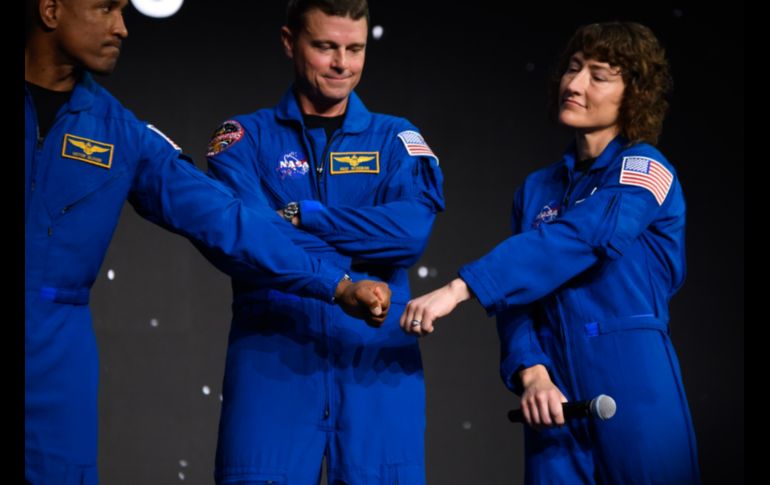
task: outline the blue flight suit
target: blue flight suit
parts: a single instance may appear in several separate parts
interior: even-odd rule
[[[326,452],[329,483],[370,484],[424,484],[424,381],[418,341],[402,332],[397,322],[409,297],[408,270],[423,253],[436,212],[444,209],[439,163],[413,125],[403,119],[369,112],[355,93],[350,94],[346,117],[328,145],[324,128],[307,128],[293,92],[289,90],[276,107],[237,117],[224,123],[210,143],[209,166],[211,174],[233,187],[240,198],[280,209],[293,200],[300,202],[301,228],[296,228],[276,215],[275,222],[298,245],[320,258],[351,267],[353,280],[365,278],[387,281],[393,293],[389,315],[381,328],[371,328],[327,304],[275,291],[234,279],[233,317],[226,365],[215,477],[220,484],[275,483],[318,483],[322,459]]]
[[[30,92],[25,91],[25,455],[26,480],[33,484],[97,484],[97,400],[98,356],[88,303],[89,295],[127,197],[139,214],[153,222],[211,248],[212,253],[229,257],[220,259],[220,268],[266,284],[329,301],[345,271],[328,262],[313,259],[265,221],[275,214],[265,207],[260,212],[246,208],[232,196],[232,191],[195,168],[172,142],[154,128],[139,121],[86,73],[82,76],[45,138],[39,137],[36,112]]]
[[[501,341],[501,374],[506,385],[519,395],[522,391],[518,370],[543,363],[568,401],[589,400],[604,392],[617,402],[617,415],[606,421],[572,420],[564,427],[538,432],[525,427],[526,483],[699,483],[699,476],[694,433],[677,359],[670,339],[668,303],[685,278],[685,201],[675,171],[658,150],[647,144],[630,145],[621,136],[612,141],[584,175],[576,174],[574,145],[560,162],[530,175],[515,195],[512,222],[514,235],[482,258],[462,268],[459,273],[488,312],[498,314],[498,329]]]

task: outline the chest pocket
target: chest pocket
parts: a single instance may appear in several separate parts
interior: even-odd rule
[[[126,171],[126,165],[121,156],[115,153],[115,146],[105,143],[93,144],[84,149],[80,146],[73,145],[70,139],[66,138],[60,142],[45,148],[50,152],[47,159],[51,161],[45,175],[45,182],[42,188],[45,205],[51,217],[65,213],[77,206],[83,204],[101,194],[98,204],[108,204],[110,198],[116,198],[121,205],[126,196],[130,181]],[[82,144],[80,139],[76,138],[78,145]],[[107,196],[106,200],[101,196]]]
[[[384,202],[390,196],[395,198],[395,194],[387,194],[382,184],[386,182],[386,168],[382,151],[347,151],[339,150],[328,153],[325,166],[326,178],[329,188],[327,195],[327,204],[332,205],[370,205]],[[392,187],[391,193],[398,191],[400,187]],[[387,181],[394,183],[398,184],[398,181]]]

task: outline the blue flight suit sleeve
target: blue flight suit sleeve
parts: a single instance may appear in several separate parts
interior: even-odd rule
[[[538,364],[544,365],[552,373],[552,363],[550,359],[543,351],[537,338],[530,305],[508,307],[497,315],[497,327],[501,348],[500,375],[507,388],[519,396],[523,393],[523,388],[517,372]]]
[[[426,246],[428,237],[437,212],[445,210],[442,186],[443,178],[436,159],[429,157],[416,157],[409,155],[400,140],[395,136],[391,148],[397,160],[397,166],[383,182],[377,195],[378,205],[364,207],[340,205],[329,207],[316,200],[300,200],[301,214],[301,228],[319,237],[344,253],[367,261],[406,267],[413,265],[420,257]]]
[[[681,190],[674,169],[665,164],[673,179],[661,205],[651,191],[639,186],[620,183],[620,165],[611,169],[602,186],[598,187],[596,192],[552,222],[507,239],[482,258],[461,268],[460,276],[469,286],[490,315],[503,310],[510,305],[520,305],[530,303],[550,293],[603,258],[616,259],[658,217],[669,209],[672,204],[683,204],[683,198],[673,193]]]
[[[336,286],[346,272],[330,263],[311,258],[272,225],[275,215],[268,207],[254,205],[248,207],[225,186],[209,177],[190,163],[159,134],[149,129],[143,129],[140,135],[141,156],[129,200],[140,215],[207,248],[209,259],[222,271],[258,285],[267,285],[285,291],[326,301],[332,301]]]
[[[503,382],[510,390],[518,395],[523,394],[523,388],[517,372],[538,364],[544,364],[550,373],[552,365],[550,359],[541,348],[535,331],[531,305],[509,306],[497,315],[497,327],[501,348],[500,372]],[[521,209],[521,199],[522,191],[518,190],[514,198],[512,213],[512,227],[514,235],[521,233],[521,224],[523,219]]]
[[[269,209],[270,214],[266,217],[276,230],[280,231],[284,236],[290,239],[293,245],[315,254],[330,253],[335,253],[335,249],[326,242],[311,234],[297,228],[279,216],[270,208],[270,204],[261,187],[260,172],[254,157],[258,149],[249,131],[245,130],[242,140],[229,146],[224,150],[208,156],[208,172],[209,176],[221,182],[234,191],[235,195],[244,202],[246,206]]]

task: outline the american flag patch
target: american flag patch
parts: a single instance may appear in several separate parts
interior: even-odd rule
[[[650,158],[638,156],[631,157],[624,157],[620,178],[620,183],[622,184],[638,186],[649,190],[654,196],[659,205],[662,205],[667,195],[674,177],[669,170],[660,163]]]
[[[401,132],[397,135],[403,143],[408,153],[413,156],[426,156],[433,157],[438,165],[438,157],[433,152],[425,141],[421,134],[415,131],[408,130]]]
[[[148,124],[147,127],[148,128],[153,131],[159,135],[171,145],[174,149],[178,151],[182,151],[181,147],[179,146],[171,139],[160,130],[152,124]]]

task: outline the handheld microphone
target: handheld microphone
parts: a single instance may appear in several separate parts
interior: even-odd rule
[[[604,420],[612,418],[616,411],[617,407],[614,399],[609,396],[604,394],[600,394],[590,401],[579,401],[562,403],[563,412],[565,419],[576,419],[589,417]],[[523,413],[521,409],[517,409],[508,411],[508,418],[511,422],[518,423],[524,422]]]

